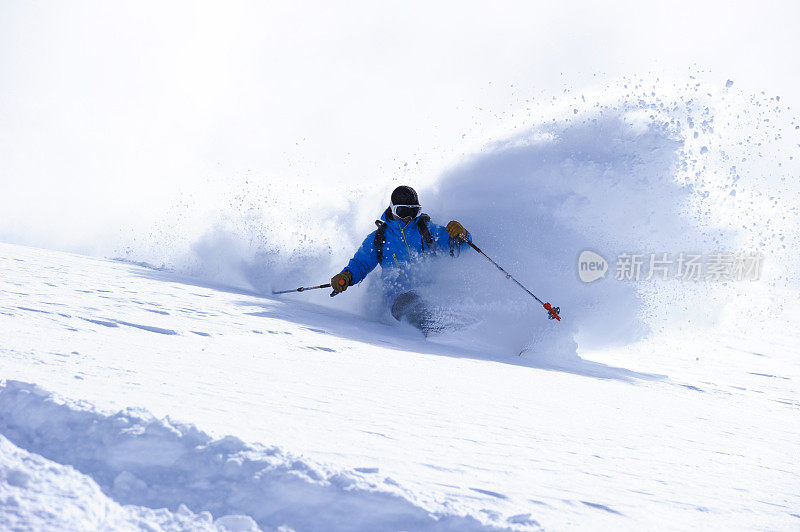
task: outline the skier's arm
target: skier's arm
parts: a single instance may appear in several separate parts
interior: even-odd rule
[[[374,243],[375,233],[373,230],[366,238],[346,267],[341,271],[349,271],[352,276],[352,280],[349,285],[354,285],[362,281],[378,264],[377,255],[377,250],[374,249]]]

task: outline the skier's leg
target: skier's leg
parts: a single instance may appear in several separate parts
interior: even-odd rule
[[[392,305],[391,310],[393,317],[399,321],[406,321],[418,329],[426,331],[429,320],[428,312],[424,303],[418,294],[412,291],[401,293],[396,297]]]

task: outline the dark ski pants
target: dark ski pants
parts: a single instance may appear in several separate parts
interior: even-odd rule
[[[425,330],[428,320],[428,311],[424,303],[418,294],[412,291],[400,294],[396,297],[392,305],[391,310],[393,317],[399,321],[406,321],[417,328]]]

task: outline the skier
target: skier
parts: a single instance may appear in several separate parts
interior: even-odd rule
[[[376,223],[378,229],[367,236],[358,250],[345,268],[331,278],[331,284],[336,294],[343,292],[350,286],[360,283],[379,263],[382,268],[382,285],[393,317],[399,321],[406,321],[427,334],[436,330],[430,314],[417,291],[423,286],[425,280],[420,269],[420,262],[446,248],[451,255],[460,254],[462,241],[472,239],[462,224],[452,220],[444,227],[431,223],[429,217],[423,213],[416,191],[408,186],[399,186],[392,192],[389,206]]]

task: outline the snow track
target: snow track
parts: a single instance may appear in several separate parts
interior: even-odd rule
[[[208,511],[195,514],[182,505],[175,513],[164,509],[157,510],[129,505],[121,505],[108,498],[93,480],[72,468],[55,463],[17,447],[0,434],[0,529],[50,531],[70,530],[127,531],[139,530],[180,531],[218,531],[226,530],[243,532],[255,529],[256,525],[248,516],[227,516],[214,521]]]
[[[245,514],[254,517],[263,528],[277,527],[287,524],[302,530],[323,530],[333,527],[339,530],[417,529],[434,530],[475,530],[485,528],[473,519],[448,516],[439,518],[403,498],[393,481],[385,479],[385,486],[376,486],[364,480],[363,475],[332,474],[274,448],[253,447],[232,436],[216,440],[192,426],[157,419],[142,409],[128,409],[112,415],[101,414],[88,406],[62,401],[35,385],[9,380],[0,390],[0,431],[16,445],[58,463],[71,465],[97,482],[110,497],[123,504],[156,508],[179,508],[183,505],[216,515]],[[203,526],[211,524],[201,518],[196,521]]]

